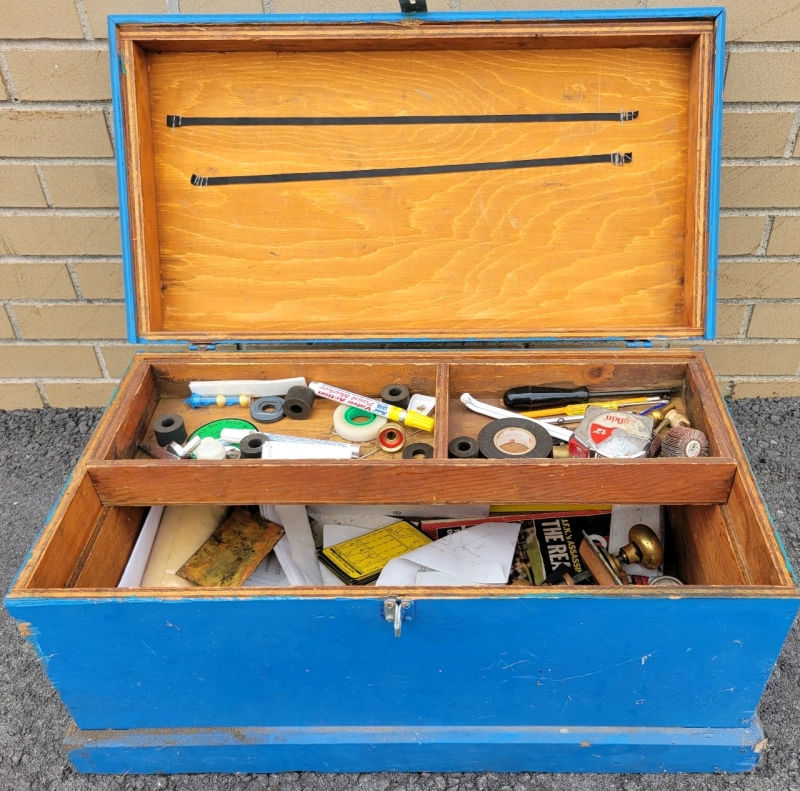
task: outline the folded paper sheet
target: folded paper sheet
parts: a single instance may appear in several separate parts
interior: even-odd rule
[[[273,506],[261,506],[261,515],[283,526],[286,534],[275,547],[275,554],[292,586],[322,585],[323,581],[320,573],[317,552],[306,509],[304,505],[285,505]]]
[[[412,586],[416,584],[418,571],[435,571],[473,583],[482,584],[506,584],[509,577],[516,543],[521,523],[487,523],[474,526],[447,536],[392,560],[386,565],[376,582],[376,586]]]

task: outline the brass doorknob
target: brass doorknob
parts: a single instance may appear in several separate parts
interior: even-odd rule
[[[662,564],[664,555],[663,546],[654,531],[645,524],[636,524],[630,528],[628,536],[630,542],[621,548],[617,557],[624,564],[640,563],[645,569],[656,569]]]

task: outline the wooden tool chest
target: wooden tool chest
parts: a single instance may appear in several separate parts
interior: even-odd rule
[[[724,10],[645,11],[289,17],[111,17],[110,36],[130,340],[145,343],[191,342],[196,352],[138,354],[5,600],[76,722],[64,743],[75,766],[85,772],[466,771],[745,771],[754,767],[765,742],[754,712],[800,603],[797,586],[703,352],[648,343],[713,337]],[[268,504],[664,504],[669,544],[683,587],[296,588],[116,588],[149,505],[185,503]],[[190,432],[222,411],[184,406],[192,380],[269,379],[301,376],[372,396],[394,381],[437,399],[432,460],[399,459],[385,452],[353,461],[168,461],[145,458],[138,449],[164,412],[182,413]],[[505,389],[522,384],[587,387],[599,392],[625,388],[676,388],[688,418],[710,439],[707,459],[448,459],[448,440],[477,433],[488,420],[465,409],[463,392],[497,405]],[[328,437],[334,404],[318,400],[309,421],[291,423],[292,433]],[[398,640],[380,610],[386,600],[409,602],[410,617]],[[241,120],[227,125],[191,122],[224,117]],[[246,416],[247,410],[226,406],[224,416]],[[586,112],[615,119],[562,118]]]

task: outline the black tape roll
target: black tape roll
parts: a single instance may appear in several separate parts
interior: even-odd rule
[[[383,388],[381,392],[381,400],[385,403],[404,409],[407,409],[410,399],[410,392],[407,386],[400,384],[390,384]]]
[[[263,434],[257,433],[251,433],[242,438],[239,444],[239,448],[242,459],[260,459],[262,456],[262,448],[267,438]]]
[[[177,414],[164,414],[154,422],[154,431],[157,443],[160,447],[165,447],[171,442],[176,442],[182,445],[187,438],[187,434],[183,418]]]
[[[291,419],[300,420],[307,420],[310,416],[315,398],[315,394],[310,388],[302,386],[295,386],[290,388],[284,399],[284,414]]]
[[[448,445],[448,454],[450,458],[460,458],[465,459],[480,457],[480,448],[478,442],[474,438],[466,436],[460,436],[451,440]]]
[[[403,459],[412,459],[421,458],[428,459],[433,458],[433,447],[427,443],[413,443],[403,448]]]
[[[258,398],[251,404],[250,409],[251,418],[257,422],[264,423],[271,423],[280,420],[285,416],[284,409],[284,399],[278,396],[268,396]]]
[[[481,430],[478,437],[478,443],[481,452],[486,458],[495,459],[519,459],[546,458],[551,456],[553,445],[552,439],[545,429],[532,421],[521,418],[505,418],[492,421]],[[512,443],[518,448],[524,448],[519,452],[509,452],[502,447]]]

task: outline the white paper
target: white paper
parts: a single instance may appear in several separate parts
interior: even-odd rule
[[[154,506],[150,508],[119,583],[118,588],[129,588],[140,587],[149,558],[160,524],[165,506]]]
[[[436,571],[418,571],[416,575],[416,586],[479,586],[478,583],[473,582]]]
[[[271,551],[259,564],[249,578],[244,582],[244,586],[259,587],[288,587],[290,584],[287,576],[276,556],[275,552]]]
[[[323,525],[323,548],[327,548],[334,545],[366,534],[377,528],[365,528],[347,525],[329,524]],[[320,570],[324,585],[337,586],[344,586],[346,583],[342,580],[322,562],[319,562]]]
[[[517,523],[483,523],[449,535],[390,561],[384,568],[376,582],[376,586],[414,586],[418,571],[436,571],[480,584],[507,584],[515,548],[521,524]]]
[[[609,552],[616,555],[622,547],[629,543],[628,534],[631,527],[636,524],[644,524],[650,527],[656,533],[663,546],[664,540],[664,530],[661,505],[638,505],[626,506],[613,505],[612,510],[608,548]],[[623,568],[629,575],[639,575],[647,577],[663,576],[663,569],[647,569],[635,562],[635,564],[623,564]]]
[[[312,509],[317,512],[333,515],[383,515],[401,518],[418,518],[469,519],[485,517],[489,516],[489,505],[356,505],[318,504]]]
[[[199,395],[209,397],[215,397],[219,395],[235,397],[242,395],[250,395],[255,397],[274,396],[282,396],[287,394],[289,389],[294,386],[306,386],[306,380],[302,376],[278,380],[237,380],[215,381],[194,381],[189,383],[190,392]]]
[[[299,505],[279,505],[277,506],[262,506],[261,511],[266,518],[271,519],[284,527],[285,534],[276,545],[274,551],[289,580],[291,585],[323,585],[315,545],[305,506]],[[276,519],[269,515],[275,513]]]
[[[341,443],[339,447],[332,445],[324,445],[287,442],[280,442],[266,441],[262,447],[262,459],[283,460],[322,459],[352,459],[351,445]]]
[[[309,506],[308,511],[309,518],[316,524],[323,527],[337,525],[346,525],[356,527],[363,528],[369,531],[385,527],[398,521],[397,516],[388,516],[381,514],[332,514],[316,512]]]

